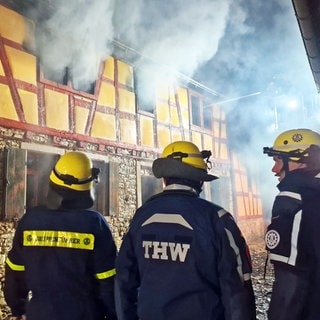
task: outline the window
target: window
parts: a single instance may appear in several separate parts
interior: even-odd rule
[[[40,205],[45,205],[47,202],[47,195],[49,188],[49,177],[52,169],[61,155],[20,149],[7,149],[0,154],[4,156],[4,178],[6,182],[6,187],[0,203],[2,208],[1,217],[7,220],[18,219],[24,214],[26,209]],[[95,200],[93,208],[104,215],[109,215],[110,204],[109,193],[109,165],[102,161],[91,160],[94,167],[100,168],[99,183],[94,183],[94,192]]]
[[[203,124],[205,129],[212,130],[212,109],[211,105],[208,105],[203,107]]]
[[[162,191],[162,179],[157,179],[153,176],[149,175],[151,176],[141,176],[141,187],[142,203],[144,203],[152,196]]]
[[[51,171],[59,157],[59,155],[33,151],[27,151],[27,165],[26,194],[26,208],[34,207],[40,204],[45,204],[49,186],[49,178]]]
[[[27,173],[26,196],[26,208],[28,208],[46,203],[46,198],[49,186],[49,175],[56,162],[59,158],[59,155],[51,154],[42,152],[28,151],[27,154]],[[94,204],[92,208],[103,214],[108,216],[109,202],[108,192],[109,188],[109,170],[108,165],[101,161],[92,160],[93,167],[97,167],[101,170],[99,176],[99,183],[93,183]]]
[[[63,69],[58,71],[47,66],[42,66],[43,75],[45,79],[68,86],[72,84],[73,89],[91,94],[94,94],[95,86],[95,82],[91,82],[87,80],[83,79],[81,79],[77,80],[77,78],[73,76],[71,67],[66,67]]]
[[[192,124],[193,125],[209,130],[212,130],[212,106],[208,103],[204,103],[202,96],[198,95],[193,95],[193,93],[190,97],[191,106]]]
[[[99,182],[93,184],[95,200],[94,202],[93,209],[94,209],[98,211],[104,215],[109,215],[109,165],[102,161],[98,161],[94,160],[91,162],[93,163],[93,167],[99,168],[101,170],[99,176]]]
[[[191,102],[192,120],[192,124],[200,127],[201,125],[200,107],[200,98],[197,96],[191,96]]]
[[[25,212],[25,210],[31,207],[46,203],[47,194],[49,186],[49,176],[54,164],[59,157],[59,155],[41,152],[29,151],[22,149],[13,149],[6,149],[5,152],[4,164],[6,185],[4,193],[4,202],[2,206],[3,211],[1,216],[7,220],[12,220],[19,219]]]
[[[137,69],[135,75],[135,91],[137,99],[137,104],[140,111],[146,111],[144,112],[154,113],[154,111],[156,103],[156,88],[155,84],[150,81],[148,83],[148,79],[152,79],[156,78],[149,73],[152,71],[143,71],[139,69]]]

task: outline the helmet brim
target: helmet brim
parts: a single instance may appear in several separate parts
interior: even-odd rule
[[[178,178],[187,179],[195,181],[211,181],[219,178],[213,175],[209,174],[204,170],[193,167],[190,165],[186,164],[181,161],[169,158],[160,158],[155,160],[154,161],[152,167],[153,174],[158,178]]]

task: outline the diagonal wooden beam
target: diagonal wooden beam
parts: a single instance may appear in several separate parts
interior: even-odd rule
[[[2,37],[0,37],[0,57],[4,71],[5,75],[6,76],[9,88],[15,107],[20,122],[26,122],[21,100],[16,85],[15,80],[13,76],[5,49],[5,47],[4,42]]]

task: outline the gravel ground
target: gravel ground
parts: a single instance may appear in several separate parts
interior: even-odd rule
[[[252,280],[256,298],[257,318],[259,320],[267,320],[267,312],[270,300],[272,288],[273,276],[273,270],[272,265],[268,264],[265,269],[266,264],[267,254],[263,244],[260,245],[251,245],[250,248],[252,259],[253,265],[253,269]]]

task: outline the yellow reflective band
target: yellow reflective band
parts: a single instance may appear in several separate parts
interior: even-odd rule
[[[104,279],[114,276],[116,274],[116,270],[115,269],[111,269],[111,270],[105,272],[99,273],[98,273],[94,276],[98,279]]]
[[[35,247],[39,246],[43,247],[59,247],[75,249],[93,250],[94,246],[94,235],[92,234],[72,232],[63,231],[41,230],[25,230],[23,233],[23,246],[31,246]]]
[[[25,271],[25,269],[24,265],[19,265],[12,263],[8,257],[6,259],[6,263],[9,267],[11,270],[16,271]]]

